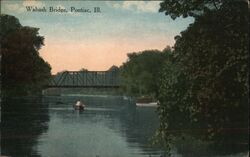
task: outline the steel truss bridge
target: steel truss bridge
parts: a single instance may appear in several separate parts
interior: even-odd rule
[[[47,88],[119,88],[120,86],[119,76],[118,71],[66,71],[55,75],[54,74]]]

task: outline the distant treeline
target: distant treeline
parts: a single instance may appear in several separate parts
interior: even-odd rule
[[[159,83],[163,67],[168,57],[168,56],[172,54],[172,50],[168,45],[168,47],[163,50],[164,51],[154,50],[146,50],[141,52],[137,52],[129,53],[127,62],[123,63],[123,64],[120,68],[120,74],[122,83],[122,87],[124,92],[129,95],[140,97],[141,96],[156,98],[158,95]]]
[[[0,28],[1,57],[1,86],[2,96],[29,95],[40,94],[42,89],[45,84],[47,84],[51,76],[51,69],[50,65],[41,58],[38,51],[44,44],[44,37],[40,36],[38,32],[40,28],[35,28],[21,25],[18,19],[13,16],[8,15],[0,14],[0,23],[1,29]]]

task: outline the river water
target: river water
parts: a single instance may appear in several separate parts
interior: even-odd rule
[[[108,96],[62,96],[58,97],[29,98],[6,100],[3,105],[7,108],[1,107],[6,112],[2,112],[1,149],[3,155],[22,156],[40,156],[63,157],[114,157],[133,157],[154,156],[159,156],[162,152],[156,148],[151,148],[149,140],[152,136],[158,126],[158,121],[155,107],[136,107],[134,103],[129,100],[122,97]],[[78,100],[83,101],[87,106],[85,111],[81,112],[74,110],[72,106]]]
[[[159,124],[159,121],[157,116],[155,107],[136,107],[135,103],[126,98],[117,96],[71,96],[39,97],[19,98],[3,100],[2,105],[1,140],[1,154],[16,157],[28,156],[55,157],[144,157],[155,156],[159,157],[164,153],[158,148],[152,147],[149,140],[153,135]],[[72,107],[79,99],[87,105],[86,110],[82,112],[76,111]],[[172,149],[173,156],[184,156],[187,152],[180,154],[176,149]],[[229,156],[244,156],[244,152],[234,155],[226,155]],[[197,149],[192,147],[196,145],[188,144],[191,149]],[[209,152],[207,156],[212,156]],[[198,156],[193,154],[189,156]]]

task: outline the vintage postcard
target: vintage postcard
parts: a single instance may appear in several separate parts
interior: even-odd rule
[[[247,157],[249,153],[249,53],[249,2],[245,0],[220,0],[194,1],[179,0],[115,1],[98,0],[92,1],[70,0],[1,0],[0,28],[1,94],[1,143],[0,147],[1,157],[112,157],[212,157]]]

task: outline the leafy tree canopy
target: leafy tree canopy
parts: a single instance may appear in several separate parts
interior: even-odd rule
[[[44,37],[40,36],[38,32],[40,30],[37,28],[29,27],[25,26],[25,27],[20,24],[18,19],[13,16],[1,14],[0,16],[1,28],[0,32],[1,36],[1,46],[2,64],[1,68],[2,74],[2,86],[3,94],[9,95],[8,93],[14,94],[23,95],[30,93],[34,91],[39,91],[43,86],[47,84],[51,74],[50,73],[51,68],[49,64],[42,59],[39,55],[38,51],[44,44]]]
[[[107,70],[110,71],[118,71],[119,69],[119,67],[114,65],[112,66]]]
[[[217,10],[209,10],[202,15],[196,18],[194,23],[189,26],[185,31],[181,32],[181,35],[176,37],[176,41],[173,54],[165,63],[161,77],[159,92],[159,98],[160,104],[158,110],[161,121],[160,130],[161,137],[167,141],[169,140],[170,129],[195,129],[203,131],[202,134],[195,133],[198,138],[205,138],[222,142],[229,143],[233,141],[247,143],[248,127],[248,118],[249,72],[248,74],[249,66],[248,62],[249,58],[248,36],[249,16],[249,10],[248,5],[244,2],[236,1],[233,3],[228,3]],[[241,129],[241,131],[232,131],[236,128]],[[191,4],[192,1],[184,1]],[[177,7],[176,10],[183,11]]]
[[[124,90],[131,94],[140,95],[157,95],[157,83],[159,71],[165,59],[165,55],[168,51],[172,51],[170,49],[166,49],[164,53],[160,51],[156,50],[146,50],[141,52],[135,53],[129,53],[127,62],[124,63],[121,67],[121,74],[123,81],[123,83],[126,89]]]
[[[81,68],[80,71],[85,72],[89,70],[85,68]]]
[[[165,15],[169,15],[172,19],[176,19],[178,17],[183,16],[184,18],[190,16],[196,17],[204,14],[205,12],[213,10],[218,10],[234,2],[243,2],[247,3],[247,0],[165,0],[165,1],[160,3],[160,7],[159,11],[161,12],[165,12]]]

